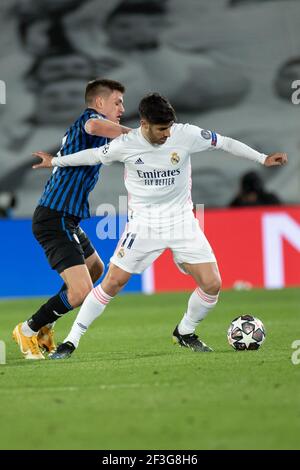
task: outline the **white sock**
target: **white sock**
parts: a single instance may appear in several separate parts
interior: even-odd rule
[[[179,333],[183,335],[190,334],[194,333],[197,326],[205,317],[212,308],[214,308],[217,303],[218,299],[218,294],[216,295],[207,294],[198,287],[191,295],[189,299],[187,312],[184,315],[178,327]]]
[[[69,334],[65,339],[64,342],[70,341],[77,349],[81,337],[87,330],[94,320],[102,314],[106,306],[110,301],[114,297],[112,297],[105,293],[100,284],[98,286],[92,289],[92,290],[85,299],[75,320]]]
[[[55,324],[55,322],[51,323],[49,323],[46,325],[45,326],[50,329],[53,329]]]
[[[21,327],[21,331],[26,337],[30,337],[34,335],[37,335],[38,332],[35,331],[30,328],[27,322],[28,321],[24,321]]]

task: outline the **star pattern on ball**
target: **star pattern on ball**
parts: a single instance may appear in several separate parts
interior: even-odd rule
[[[248,348],[250,344],[257,342],[252,338],[252,332],[253,334],[252,330],[249,334],[247,334],[244,332],[243,331],[243,336],[242,340],[239,340],[245,344],[246,348]]]
[[[242,331],[242,326],[244,322],[245,324],[246,320],[242,320],[240,316],[238,319],[234,321],[234,325],[235,329],[237,327],[241,329]]]
[[[256,318],[249,314],[245,314],[235,318],[231,323],[229,328],[227,332],[227,338],[229,343],[234,349],[239,350],[257,350],[264,341],[266,336],[264,326],[260,319]],[[246,333],[243,329],[243,327],[246,324]],[[247,333],[250,328],[252,330]]]

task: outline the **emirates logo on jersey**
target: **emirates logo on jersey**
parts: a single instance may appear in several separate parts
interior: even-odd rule
[[[178,154],[176,153],[178,152],[173,152],[171,156],[171,163],[174,165],[178,164],[180,160],[180,158]]]

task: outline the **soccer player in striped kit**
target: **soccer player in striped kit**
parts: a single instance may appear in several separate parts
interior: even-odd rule
[[[13,332],[13,338],[18,344],[22,353],[26,359],[45,359],[41,350],[52,352],[55,348],[53,333],[53,325],[56,320],[82,303],[84,299],[103,272],[103,264],[100,257],[79,224],[81,219],[90,217],[88,197],[98,181],[101,161],[99,165],[63,168],[55,168],[47,183],[33,216],[32,224],[34,236],[43,248],[51,268],[57,271],[65,282],[60,291],[39,308],[39,310],[26,321],[17,325]],[[131,130],[119,124],[120,119],[124,111],[123,98],[125,90],[124,86],[116,81],[105,79],[96,79],[87,84],[85,95],[86,108],[83,112],[67,131],[63,138],[61,148],[57,155],[61,157],[86,149],[90,149],[105,145],[113,138]]]

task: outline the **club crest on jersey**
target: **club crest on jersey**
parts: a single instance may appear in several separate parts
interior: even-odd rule
[[[178,164],[180,160],[180,158],[178,154],[176,153],[178,152],[173,152],[171,156],[171,163],[174,165]]]
[[[205,129],[201,130],[201,135],[204,139],[208,140],[211,139],[211,132],[208,130],[203,130]]]
[[[125,254],[125,252],[124,248],[122,248],[118,251],[117,256],[119,258],[123,258]]]
[[[109,143],[107,144],[103,147],[102,154],[105,155],[108,153],[109,148],[110,144]]]

